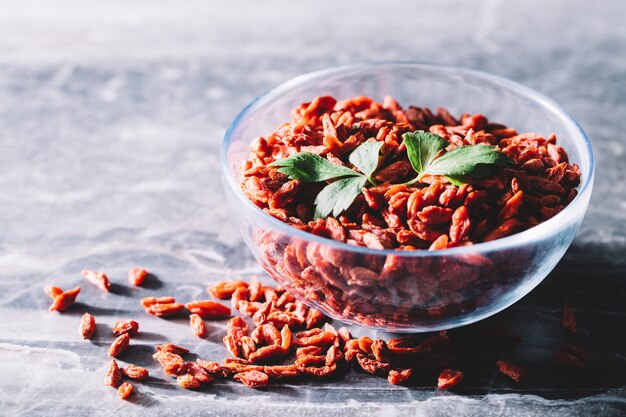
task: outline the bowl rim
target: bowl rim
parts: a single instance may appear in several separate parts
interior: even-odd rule
[[[552,99],[530,88],[509,79],[482,71],[459,66],[453,66],[411,61],[379,61],[375,62],[339,66],[318,70],[294,77],[262,93],[245,106],[232,121],[225,133],[222,145],[220,159],[223,178],[228,185],[246,206],[265,218],[273,228],[302,240],[318,243],[338,249],[370,255],[393,255],[405,257],[433,257],[468,254],[491,251],[516,246],[534,241],[552,228],[558,225],[581,204],[588,204],[582,198],[592,186],[595,173],[595,158],[591,143],[586,133],[575,119]],[[348,71],[381,67],[403,67],[451,73],[461,73],[499,85],[528,97],[546,107],[566,122],[570,123],[579,133],[577,140],[582,139],[584,149],[589,162],[589,171],[577,189],[578,194],[561,212],[549,219],[524,231],[502,238],[487,242],[476,243],[471,245],[430,251],[426,250],[373,249],[368,247],[353,245],[310,233],[293,227],[266,213],[246,197],[231,172],[228,162],[229,143],[238,126],[249,114],[274,98],[301,84],[315,79]]]

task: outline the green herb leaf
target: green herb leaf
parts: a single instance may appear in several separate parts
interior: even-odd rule
[[[449,144],[446,140],[437,135],[420,130],[412,133],[405,133],[403,136],[404,142],[407,149],[407,155],[413,168],[418,174],[422,174],[430,165],[436,157]]]
[[[319,156],[319,155],[308,152],[301,152],[287,158],[276,161],[269,165],[274,166],[281,167],[278,171],[289,176],[292,179],[301,180],[307,182],[320,182],[338,178],[359,176],[360,174],[353,170],[331,162],[326,159]]]
[[[378,166],[379,162],[379,152],[384,143],[381,141],[367,141],[356,148],[349,156],[349,161],[355,166],[364,174],[369,178],[374,173]]]
[[[425,169],[425,173],[433,175],[443,175],[452,177],[456,180],[465,175],[484,176],[489,173],[486,169],[486,165],[493,165],[506,166],[514,164],[512,160],[494,146],[481,144],[475,145],[464,146],[456,148],[436,159]]]
[[[340,179],[326,186],[317,196],[314,202],[316,206],[315,213],[315,218],[324,218],[328,216],[332,213],[334,217],[336,217],[351,206],[354,200],[361,192],[367,181],[365,176]]]
[[[446,175],[445,178],[452,184],[456,186],[460,186],[466,183],[467,182],[465,176],[458,176]]]

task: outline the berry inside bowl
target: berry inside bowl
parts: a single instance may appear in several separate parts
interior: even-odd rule
[[[490,316],[519,300],[543,280],[559,261],[571,243],[582,221],[590,199],[594,170],[593,152],[585,133],[573,119],[552,101],[529,89],[502,78],[466,69],[407,63],[383,63],[335,68],[308,74],[284,83],[254,100],[235,119],[226,133],[221,158],[225,191],[243,237],[253,254],[272,277],[296,298],[340,321],[396,332],[425,332],[462,326]],[[250,145],[256,138],[266,135],[288,120],[291,110],[320,96],[331,96],[339,99],[366,96],[382,102],[384,96],[391,96],[404,106],[445,107],[453,114],[478,113],[521,132],[536,132],[546,137],[555,133],[561,147],[566,150],[571,163],[576,163],[580,170],[580,184],[558,213],[521,232],[493,240],[451,245],[445,238],[443,249],[374,248],[341,242],[294,227],[269,214],[251,201],[241,187],[244,162],[250,158]],[[534,187],[532,177],[526,187]]]

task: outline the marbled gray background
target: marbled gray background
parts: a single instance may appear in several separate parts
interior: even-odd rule
[[[0,1],[0,298],[0,415],[286,415],[468,415],[618,415],[626,413],[626,254],[626,155],[626,3],[619,1],[421,1],[417,2],[327,1],[204,2],[200,1],[23,1]],[[212,324],[209,342],[198,343],[190,334],[185,320],[161,320],[144,315],[135,299],[148,294],[173,294],[183,300],[201,295],[207,283],[229,277],[243,277],[262,272],[242,242],[225,205],[219,177],[218,151],[227,124],[248,101],[267,89],[298,74],[340,64],[400,59],[466,66],[510,78],[554,98],[581,123],[593,142],[598,164],[594,196],[576,242],[552,275],[526,298],[496,317],[525,337],[517,348],[502,355],[528,366],[532,370],[527,382],[517,387],[485,365],[482,352],[468,352],[476,361],[458,395],[434,391],[430,380],[415,388],[393,387],[383,380],[352,373],[332,384],[310,382],[257,391],[226,382],[197,393],[184,392],[162,377],[149,356],[152,345],[167,340],[189,345],[202,357],[223,357],[226,353],[219,343],[224,331],[223,324]],[[102,384],[110,327],[117,318],[140,316],[143,334],[123,359],[149,366],[155,377],[139,387],[134,402],[124,402]],[[85,267],[106,270],[114,281],[124,284],[126,269],[135,264],[146,266],[158,276],[147,289],[128,289],[120,285],[108,296],[82,282],[78,272]],[[564,341],[573,341],[591,349],[590,370],[586,378],[566,378],[548,364],[552,352]],[[63,315],[47,313],[49,301],[40,288],[50,281],[64,287],[83,283],[78,307]],[[86,310],[93,311],[102,327],[94,342],[82,342],[75,333],[79,316]],[[562,302],[569,302],[578,316],[580,332],[572,339],[557,330]]]

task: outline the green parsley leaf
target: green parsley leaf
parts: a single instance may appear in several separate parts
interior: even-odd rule
[[[278,171],[289,176],[292,179],[301,180],[307,182],[320,182],[333,179],[345,177],[355,177],[361,175],[353,170],[331,162],[323,158],[316,154],[308,152],[301,152],[287,158],[275,161],[269,165],[274,166],[281,167]]]
[[[420,130],[410,133],[405,133],[403,136],[404,142],[407,149],[407,155],[413,168],[418,174],[422,174],[438,155],[449,143],[444,139],[437,135]]]
[[[445,178],[452,184],[456,186],[460,186],[466,183],[466,181],[465,176],[456,176],[446,175]]]
[[[324,218],[328,216],[332,213],[334,217],[336,217],[351,206],[354,200],[361,192],[367,181],[367,177],[363,176],[340,179],[326,186],[317,196],[314,202],[316,206],[314,218]]]
[[[489,172],[485,169],[489,165],[509,166],[515,163],[495,146],[480,144],[476,145],[463,146],[456,148],[436,159],[424,170],[425,173],[433,175],[443,175],[453,177],[457,180],[464,175],[485,176]]]
[[[368,177],[372,175],[377,168],[379,163],[379,152],[384,143],[381,141],[367,141],[356,148],[349,156],[349,161]]]

